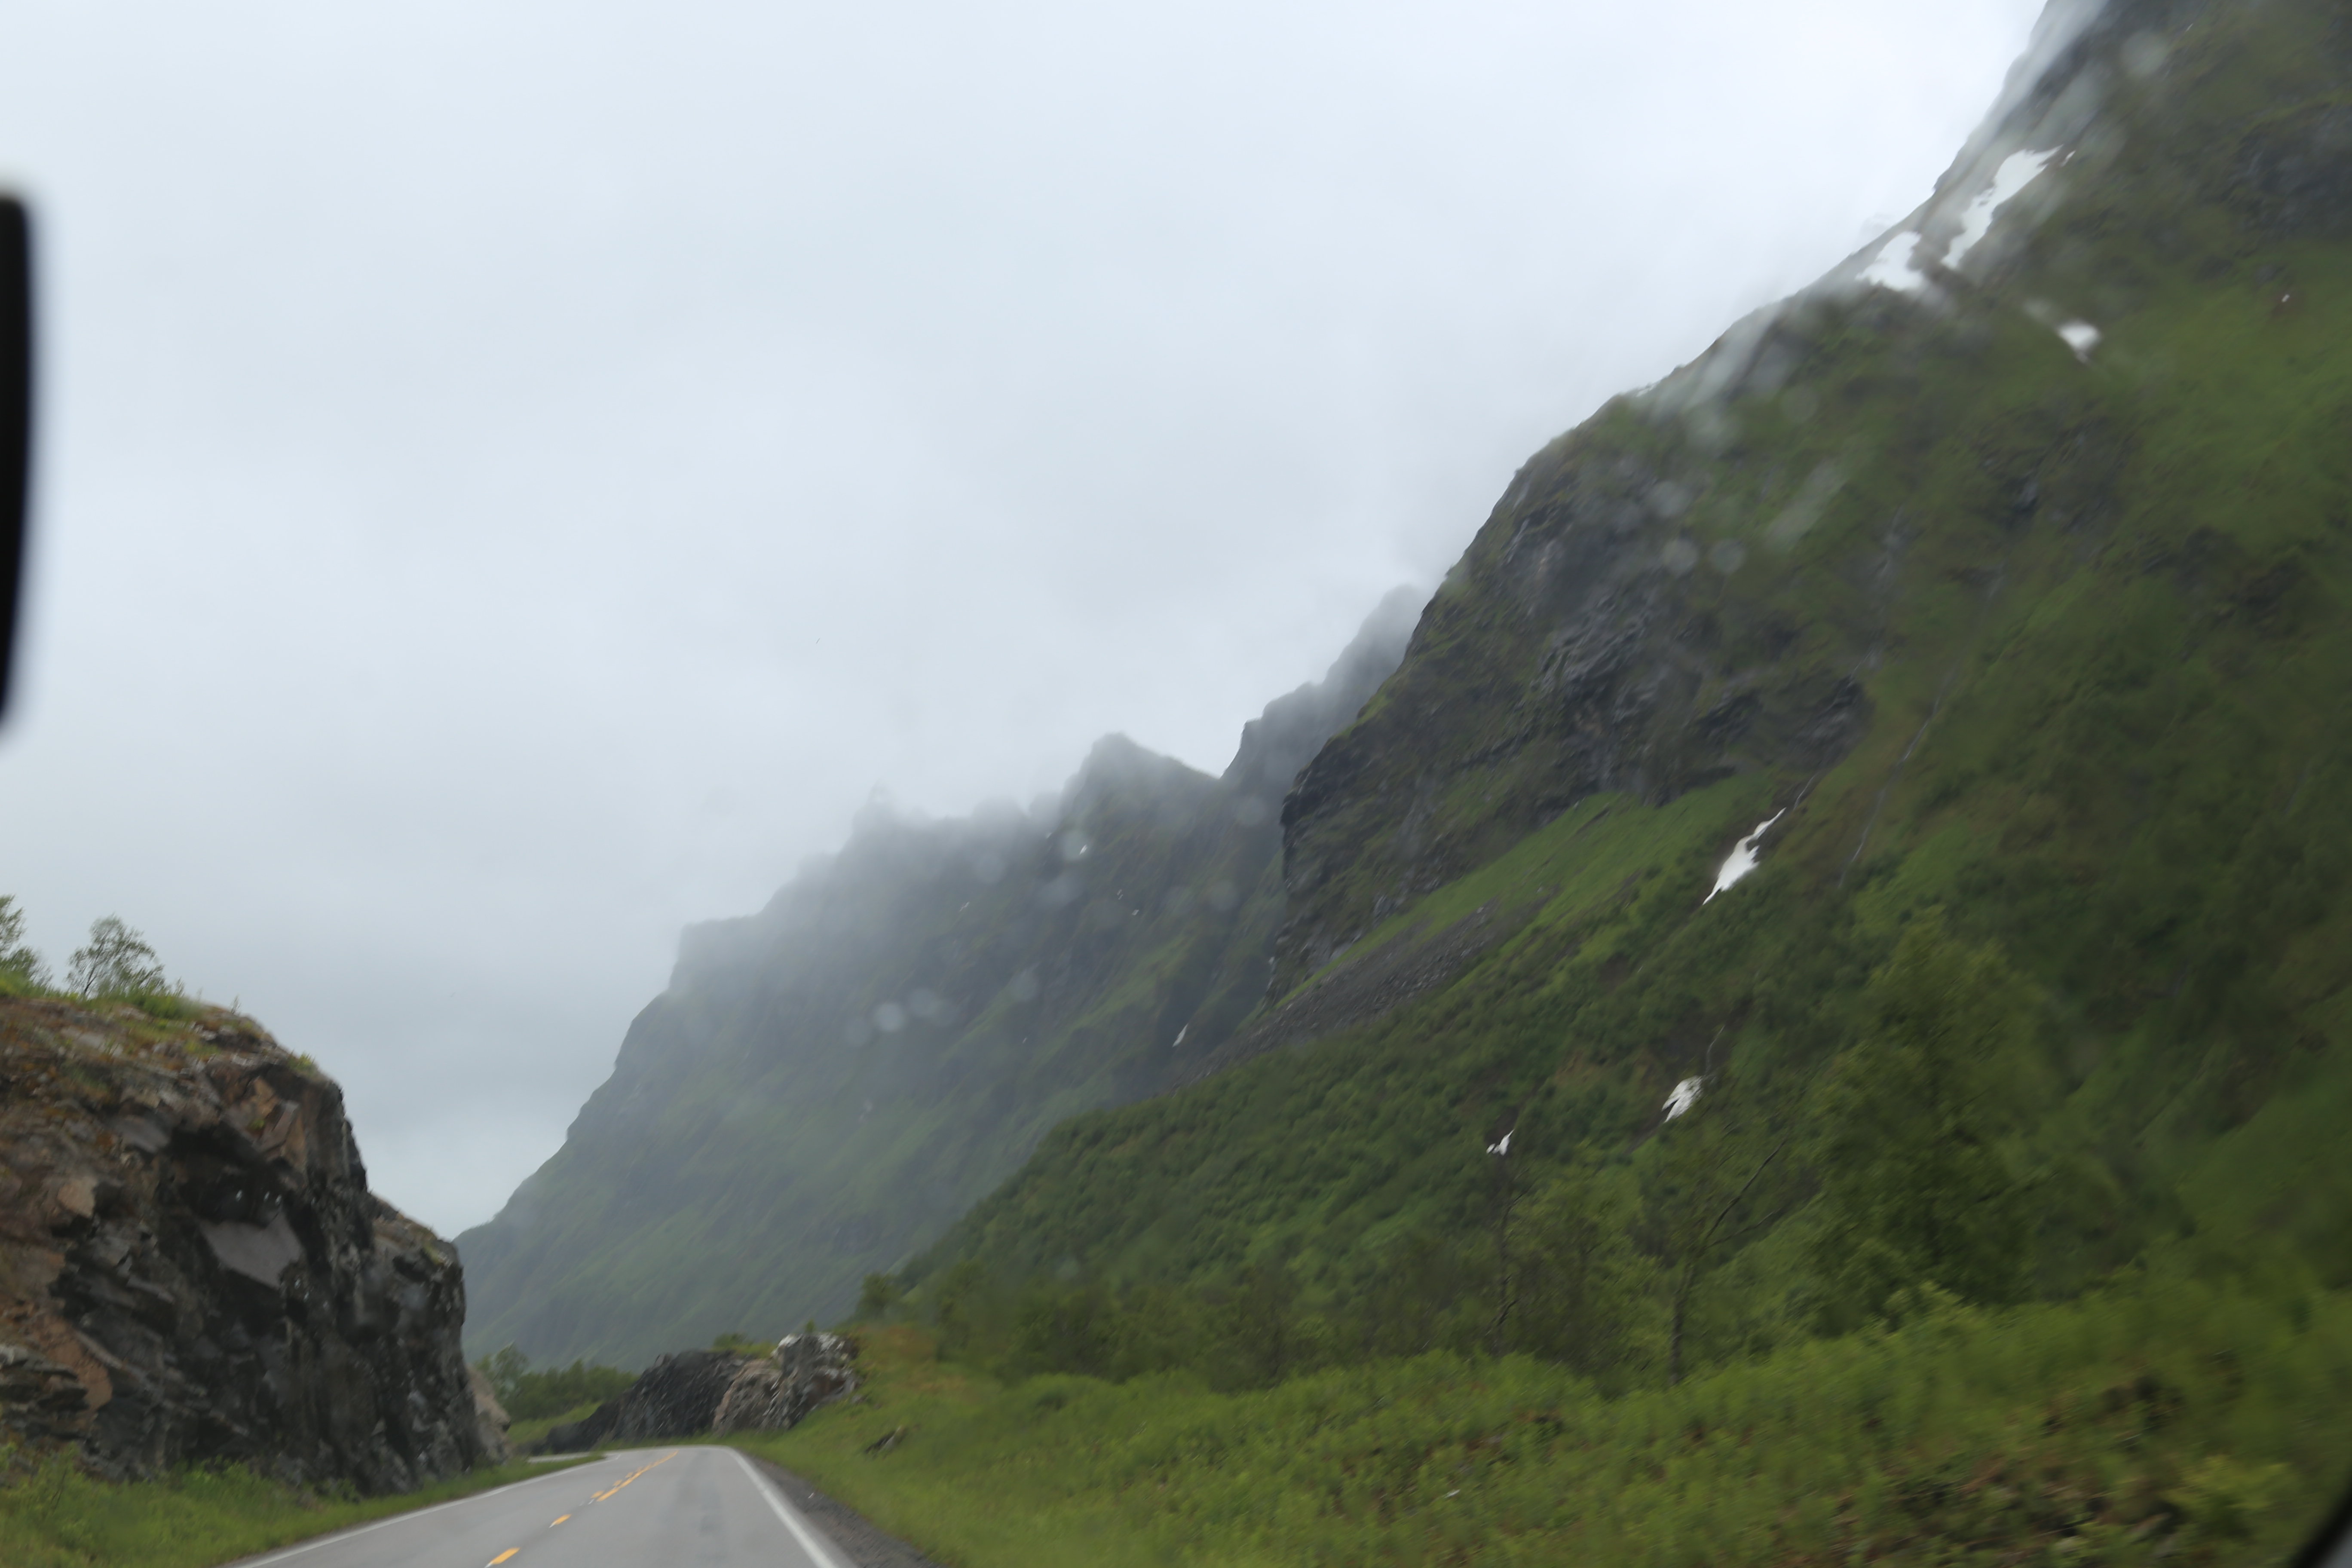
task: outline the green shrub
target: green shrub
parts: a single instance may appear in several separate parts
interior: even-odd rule
[[[620,1369],[589,1364],[579,1359],[567,1367],[531,1371],[528,1356],[510,1344],[476,1363],[510,1418],[517,1423],[542,1420],[583,1405],[590,1407],[621,1394],[635,1381],[635,1373]]]

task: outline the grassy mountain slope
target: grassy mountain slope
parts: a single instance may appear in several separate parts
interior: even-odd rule
[[[950,1363],[906,1328],[868,1333],[866,1400],[825,1409],[793,1433],[739,1440],[817,1482],[943,1562],[969,1564],[1604,1563],[1624,1568],[1724,1564],[2264,1563],[2281,1561],[2325,1514],[2352,1442],[2352,1300],[2340,1294],[2275,1300],[2163,1270],[2096,1298],[1991,1316],[1959,1310],[1864,1340],[1818,1342],[1682,1384],[1602,1401],[1570,1370],[1526,1357],[1469,1359],[1446,1353],[1314,1373],[1265,1391],[1216,1392],[1178,1373],[1108,1383],[1054,1375],[1009,1385]],[[2264,1347],[2257,1366],[2238,1360],[2247,1344]]]
[[[1060,1276],[1213,1285],[1244,1264],[1283,1262],[1334,1313],[1374,1298],[1421,1236],[1476,1238],[1495,1213],[1493,1140],[1508,1128],[1528,1173],[1587,1167],[1663,1214],[1687,1156],[1661,1104],[1689,1076],[1763,1149],[1781,1143],[1784,1221],[1710,1257],[1688,1347],[1702,1364],[1801,1341],[1823,1324],[1810,1154],[1830,1064],[1871,1026],[1865,983],[1927,910],[2015,972],[2024,1020],[1999,1074],[2015,1110],[1999,1149],[2030,1210],[2030,1293],[2060,1299],[2167,1236],[2200,1227],[2282,1237],[2337,1288],[2352,1283],[2352,1191],[2328,1132],[2352,1107],[2352,18],[2315,0],[2116,1],[2055,32],[1928,204],[1908,221],[1914,279],[1866,252],[1655,388],[1615,401],[1524,467],[1422,619],[1399,673],[1309,766],[1283,808],[1289,897],[1272,1005],[1220,1051],[1221,1073],[1178,1094],[1074,1119],[909,1272],[924,1281],[969,1258],[1007,1279]],[[2019,151],[2050,156],[1952,267],[1942,266],[1994,169]],[[1708,900],[1732,846],[1769,817],[1759,870]],[[1635,1228],[1664,1293],[1680,1265],[1666,1228]]]
[[[538,1360],[582,1357],[632,1364],[733,1329],[770,1333],[848,1309],[863,1275],[898,1265],[1016,1166],[1050,1126],[1077,1112],[1150,1094],[1192,1069],[1262,998],[1283,900],[1276,806],[1300,766],[1396,665],[1412,601],[1392,596],[1322,682],[1279,699],[1246,728],[1232,765],[1214,780],[1117,737],[1101,742],[1059,800],[930,824],[869,811],[837,858],[808,867],[759,915],[690,930],[669,989],[633,1022],[611,1079],[591,1097],[555,1157],[525,1182],[493,1221],[459,1237],[469,1292],[467,1342],[478,1352],[512,1342]]]

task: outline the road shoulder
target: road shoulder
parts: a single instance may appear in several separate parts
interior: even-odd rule
[[[880,1530],[862,1514],[821,1491],[799,1476],[771,1460],[748,1453],[744,1454],[812,1523],[820,1528],[843,1556],[858,1568],[943,1568],[940,1564],[898,1538]]]

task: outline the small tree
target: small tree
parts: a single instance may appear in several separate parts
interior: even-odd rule
[[[1510,1145],[1516,1126],[1504,1131],[1497,1142],[1486,1146],[1492,1166],[1495,1189],[1492,1226],[1495,1258],[1495,1305],[1489,1334],[1490,1352],[1498,1357],[1506,1352],[1510,1314],[1515,1304],[1515,1281],[1511,1253],[1512,1224],[1517,1194],[1510,1157]]]
[[[1122,1328],[1119,1304],[1111,1291],[1098,1281],[1084,1280],[1070,1284],[1048,1280],[1033,1285],[1017,1302],[1013,1347],[1014,1363],[1022,1370],[1078,1373],[1105,1378],[1115,1376]]]
[[[24,942],[25,915],[13,896],[0,894],[0,974],[24,986],[45,986],[47,982],[47,967],[37,952]]]
[[[1415,1356],[1445,1345],[1468,1343],[1475,1337],[1476,1323],[1465,1324],[1465,1313],[1476,1317],[1481,1304],[1464,1249],[1433,1230],[1423,1228],[1409,1233],[1381,1256],[1360,1297],[1360,1335],[1364,1353],[1370,1356]]]
[[[1872,1023],[1865,1036],[1841,1058],[1822,1096],[1821,1134],[1814,1151],[1827,1221],[1813,1248],[1813,1263],[1827,1289],[1830,1327],[1885,1314],[1899,1292],[1927,1282],[1968,1302],[1998,1303],[2016,1300],[2024,1287],[2027,1226],[2022,1191],[1997,1146],[2010,1121],[2003,1086],[2020,1076],[2016,1051],[2024,1016],[2023,989],[1997,952],[1958,942],[1934,912],[1916,919],[1869,987]]]
[[[135,996],[173,990],[155,953],[142,934],[111,914],[93,922],[88,944],[73,952],[66,988],[85,998],[121,995]]]
[[[1631,1244],[1622,1196],[1590,1170],[1579,1167],[1541,1187],[1526,1207],[1517,1250],[1515,1324],[1510,1337],[1513,1346],[1569,1366],[1583,1375],[1600,1377],[1618,1372],[1628,1360],[1647,1283],[1646,1269]]]
[[[979,1345],[983,1321],[988,1316],[990,1284],[984,1268],[978,1259],[966,1258],[947,1269],[929,1289],[938,1331],[938,1353],[942,1359],[971,1352]]]
[[[1690,1304],[1700,1279],[1721,1250],[1730,1243],[1769,1226],[1773,1218],[1753,1219],[1748,1206],[1759,1183],[1785,1148],[1785,1141],[1764,1151],[1728,1137],[1711,1149],[1700,1144],[1692,1177],[1685,1183],[1685,1199],[1669,1226],[1670,1245],[1667,1384],[1677,1385],[1683,1374]]]
[[[1244,1265],[1233,1278],[1219,1304],[1220,1337],[1240,1386],[1273,1387],[1297,1368],[1307,1348],[1300,1333],[1297,1282],[1287,1267],[1278,1260]]]
[[[1660,1131],[1656,1153],[1644,1173],[1646,1234],[1664,1274],[1666,1383],[1673,1387],[1685,1373],[1692,1306],[1708,1275],[1737,1250],[1738,1243],[1776,1225],[1796,1199],[1781,1158],[1789,1138],[1772,1131],[1773,1102],[1762,1085],[1734,1081],[1727,1074]]]
[[[483,1373],[499,1404],[511,1415],[523,1387],[523,1379],[530,1369],[528,1355],[510,1343],[475,1363]]]
[[[898,1300],[902,1293],[900,1284],[895,1276],[886,1273],[870,1273],[864,1278],[855,1316],[860,1321],[877,1321],[883,1319]]]

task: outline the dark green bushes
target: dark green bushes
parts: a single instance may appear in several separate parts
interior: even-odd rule
[[[2015,1092],[2026,1004],[2014,973],[1991,948],[1970,949],[1948,939],[1939,910],[1915,921],[1870,991],[1871,1024],[1861,1040],[1839,1059],[1822,1094],[1811,1163],[1821,1174],[1822,1219],[1810,1247],[1829,1323],[1850,1328],[1885,1315],[1898,1292],[1930,1284],[1963,1300],[2000,1305],[2021,1298],[2030,1260],[2025,1192],[2000,1147],[2020,1117]]]
[[[525,1353],[510,1345],[478,1362],[508,1415],[517,1423],[541,1420],[616,1397],[635,1382],[635,1373],[576,1360],[569,1366],[533,1371]]]
[[[1761,1356],[1608,1397],[1568,1368],[1523,1355],[1433,1353],[1303,1373],[1270,1389],[1220,1392],[1181,1372],[1115,1383],[1058,1373],[1005,1387],[940,1366],[900,1328],[874,1336],[869,1404],[835,1407],[758,1447],[940,1558],[971,1564],[1590,1563],[1652,1568],[1717,1563],[1803,1568],[1856,1562],[1978,1568],[2007,1563],[2249,1565],[2279,1562],[2334,1502],[2352,1448],[2352,1304],[2280,1247],[2173,1247],[2074,1300],[1981,1310],[1924,1289],[1903,1326],[1793,1342]],[[866,1451],[895,1429],[903,1436],[881,1458]]]

